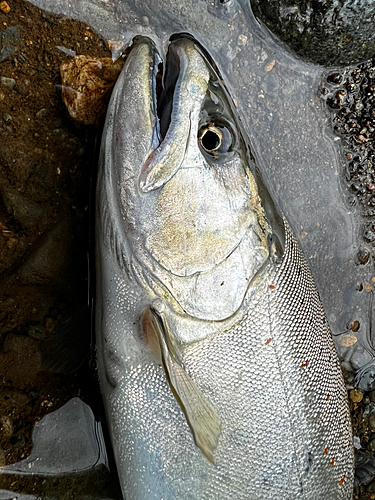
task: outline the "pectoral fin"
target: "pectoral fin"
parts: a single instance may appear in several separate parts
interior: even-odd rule
[[[191,378],[185,370],[180,356],[168,331],[165,321],[159,313],[150,307],[144,312],[143,317],[148,325],[152,325],[152,329],[157,337],[162,355],[163,364],[168,382],[175,397],[185,415],[188,424],[193,434],[194,440],[196,445],[211,463],[214,463],[213,453],[217,446],[221,430],[221,423],[219,415],[197,385]]]

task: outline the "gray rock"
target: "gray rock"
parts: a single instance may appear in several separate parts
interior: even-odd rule
[[[7,27],[4,31],[0,33],[0,62],[1,62],[13,55],[18,50],[19,38],[19,31],[17,27],[13,26]]]
[[[267,27],[293,50],[298,56],[311,62],[328,66],[333,65],[345,65],[354,64],[371,57],[375,52],[375,32],[374,28],[375,10],[375,3],[367,0],[344,0],[340,2],[333,0],[317,0],[313,2],[306,2],[302,0],[251,0],[251,5],[255,14]]]

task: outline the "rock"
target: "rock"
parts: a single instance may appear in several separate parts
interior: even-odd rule
[[[359,390],[354,389],[350,391],[349,396],[352,401],[356,403],[358,403],[362,401],[363,397],[363,393]]]
[[[19,32],[17,27],[13,26],[7,27],[4,31],[0,33],[0,62],[5,60],[14,54],[18,50],[19,36]]]
[[[13,89],[16,83],[16,82],[13,78],[9,78],[1,76],[1,84],[6,87]]]
[[[42,358],[38,342],[28,337],[15,334],[9,334],[4,341],[2,352],[0,352],[0,375],[6,384],[9,384],[18,389],[23,389],[34,382],[37,375],[41,368]]]
[[[276,35],[285,43],[300,57],[311,62],[328,66],[354,64],[371,57],[375,51],[375,32],[374,28],[375,10],[375,2],[367,0],[345,0],[338,2],[334,0],[317,0],[313,2],[307,2],[303,0],[250,0],[255,15]]]
[[[121,59],[113,63],[111,58],[96,58],[81,55],[76,57],[70,62],[62,64],[60,68],[62,83],[62,97],[65,104],[71,117],[77,121],[86,125],[98,125],[100,119],[105,113],[112,89],[124,63]]]
[[[36,203],[23,197],[18,190],[11,188],[3,188],[2,192],[3,196],[3,201],[7,210],[23,227],[27,228],[37,226],[45,212],[43,207]]]

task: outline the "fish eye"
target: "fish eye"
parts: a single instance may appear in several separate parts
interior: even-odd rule
[[[209,154],[211,156],[217,158],[220,153],[226,153],[231,150],[234,140],[231,130],[225,125],[221,123],[205,123],[199,128],[198,137],[199,143],[204,152]]]
[[[201,128],[198,136],[200,144],[205,151],[209,153],[213,153],[219,149],[222,143],[222,134],[218,128],[213,125],[209,124],[209,125]]]

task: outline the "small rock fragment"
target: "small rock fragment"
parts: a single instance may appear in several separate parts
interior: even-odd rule
[[[1,84],[6,87],[13,89],[16,83],[16,82],[13,78],[9,78],[1,76]]]
[[[3,116],[4,123],[5,121],[6,123],[11,121],[12,119],[11,115],[7,114],[9,113],[4,113]]]
[[[371,440],[367,445],[367,449],[371,452],[375,452],[375,439]]]
[[[275,65],[275,60],[274,60],[270,61],[270,62],[266,64],[264,69],[266,72],[270,72],[273,68]]]
[[[0,33],[0,62],[4,61],[11,56],[18,50],[19,36],[19,32],[17,27],[13,26],[7,27],[4,31]]]
[[[10,12],[11,8],[10,7],[6,1],[2,1],[0,4],[0,10],[5,13],[6,13]]]
[[[237,42],[238,46],[242,46],[246,45],[247,41],[247,36],[243,34],[241,34],[238,36],[238,40]]]
[[[360,390],[356,389],[354,389],[350,391],[349,395],[350,399],[354,402],[357,403],[361,402],[363,398],[363,394]]]
[[[70,62],[61,65],[60,70],[62,81],[62,97],[71,117],[77,121],[86,125],[98,125],[100,117],[105,114],[106,109],[112,89],[124,63],[121,59],[113,63],[111,58],[105,58],[97,59],[81,55],[76,57]]]
[[[369,426],[373,431],[375,428],[375,414],[370,414],[368,419],[369,425]]]
[[[149,18],[147,16],[143,16],[141,19],[141,21],[142,25],[146,27],[149,26],[150,22],[149,24]]]
[[[346,334],[341,336],[339,339],[339,344],[344,347],[350,347],[354,345],[357,341],[357,338],[354,334],[350,333],[351,334]]]

